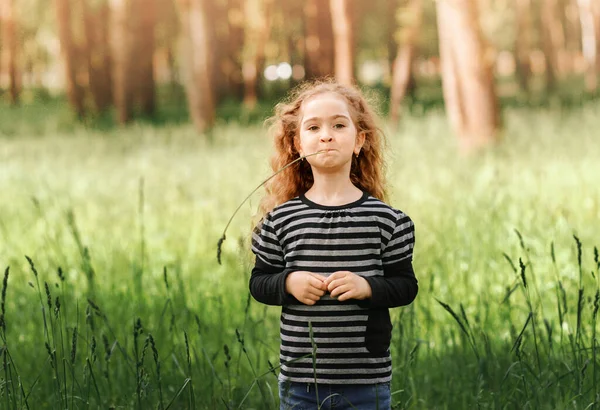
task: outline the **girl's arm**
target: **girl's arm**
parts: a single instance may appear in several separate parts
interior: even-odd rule
[[[358,304],[363,307],[382,308],[389,308],[407,305],[411,303],[415,298],[418,292],[418,282],[415,276],[410,257],[392,265],[384,267],[384,276],[365,277],[371,288],[372,294],[371,298],[359,301]]]
[[[414,300],[418,292],[418,283],[412,266],[413,252],[415,241],[415,230],[413,221],[405,214],[399,211],[394,232],[386,245],[382,255],[383,263],[383,276],[365,277],[371,288],[372,293],[371,298],[363,300],[360,304],[370,307],[388,308],[407,305]]]
[[[287,276],[292,272],[288,270],[279,270],[262,262],[258,257],[252,271],[249,286],[252,296],[258,301],[265,304],[270,305],[280,306],[288,304],[298,304],[299,302],[285,291],[285,284]]]

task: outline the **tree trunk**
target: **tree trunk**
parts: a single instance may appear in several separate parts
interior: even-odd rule
[[[82,86],[78,83],[77,74],[77,51],[73,39],[74,35],[71,29],[71,9],[72,5],[69,0],[55,0],[57,15],[59,38],[65,67],[67,96],[78,117],[82,119],[85,115],[84,98],[84,91]]]
[[[531,47],[531,0],[515,0],[515,14],[517,25],[516,29],[515,44],[516,74],[519,85],[522,91],[529,91],[529,83],[531,75],[530,57]]]
[[[594,3],[593,7],[594,15],[595,26],[596,40],[596,68],[598,76],[600,76],[600,4]]]
[[[583,55],[586,63],[585,78],[586,89],[591,92],[596,90],[598,86],[597,59],[597,50],[596,37],[595,18],[593,10],[593,5],[591,0],[578,0],[579,12],[581,27],[581,39]]]
[[[243,5],[241,0],[229,0],[227,5],[228,13],[227,19],[228,25],[227,58],[225,65],[225,73],[229,89],[238,100],[243,99],[244,93],[244,84],[242,76],[242,55],[244,43],[244,20]]]
[[[117,122],[123,125],[130,121],[133,116],[133,94],[135,77],[133,71],[132,50],[131,17],[131,0],[111,0],[111,18],[112,16],[111,44],[113,59],[113,71],[112,75],[113,83],[113,95],[117,118]]]
[[[565,40],[563,27],[561,22],[557,15],[557,0],[543,0],[541,7],[541,18],[542,28],[541,32],[542,42],[542,47],[546,62],[546,83],[547,89],[551,90],[555,88],[557,77],[564,72],[562,56],[565,54],[564,48]]]
[[[175,96],[177,85],[180,83],[178,65],[176,60],[177,48],[177,43],[180,37],[180,19],[177,12],[177,8],[174,0],[155,0],[156,13],[155,32],[155,40],[157,47],[161,46],[164,50],[164,59],[163,64],[162,79],[168,82],[171,96]]]
[[[214,98],[212,94],[210,65],[210,56],[211,56],[209,39],[210,33],[208,17],[206,13],[205,2],[210,0],[178,0],[180,11],[182,26],[184,59],[186,79],[185,83],[188,105],[190,116],[198,132],[203,133],[211,129],[214,124],[215,116]]]
[[[479,24],[476,0],[441,0],[436,3],[439,31],[443,86],[446,109],[452,125],[459,138],[460,151],[469,152],[498,140],[499,112],[492,70],[492,63],[486,59],[485,46]]]
[[[354,81],[354,44],[351,5],[350,0],[330,0],[334,43],[334,67],[335,77],[339,83],[351,85]]]
[[[305,73],[306,79],[314,79],[334,75],[334,45],[330,3],[330,0],[308,0],[304,5],[303,11],[304,17],[304,45]]]
[[[333,76],[335,73],[335,48],[330,1],[319,0],[318,9],[318,26],[319,48],[319,55],[318,72],[320,77]]]
[[[398,51],[393,66],[390,108],[390,118],[393,123],[397,123],[400,118],[400,110],[401,104],[409,89],[414,80],[414,73],[412,69],[417,51],[417,38],[421,30],[423,10],[422,0],[410,0],[406,14],[411,20],[402,31],[401,41],[398,41]]]
[[[273,0],[247,0],[245,9],[246,25],[244,55],[242,67],[242,73],[244,81],[244,99],[243,103],[246,108],[251,109],[255,106],[257,101],[258,79],[264,65],[265,51],[265,46],[270,33],[271,16]]]
[[[387,41],[387,58],[389,66],[391,69],[392,73],[391,77],[393,77],[393,72],[394,62],[396,58],[399,51],[397,38],[395,38],[397,33],[401,28],[397,23],[397,16],[399,4],[398,0],[389,0],[387,3],[387,24],[388,28]]]
[[[284,33],[279,40],[279,46],[282,51],[282,58],[289,62],[292,67],[292,75],[288,81],[289,87],[292,88],[298,85],[301,79],[298,67],[303,65],[304,59],[304,43],[305,39],[304,32],[304,18],[299,19],[298,16],[304,16],[304,5],[300,2],[281,2],[280,5],[279,27],[281,27]],[[293,24],[288,24],[288,22],[293,22]],[[307,73],[304,71],[304,75]]]
[[[562,19],[564,29],[565,43],[565,49],[570,51],[572,57],[576,53],[581,52],[581,25],[579,13],[579,8],[577,4],[577,0],[561,0],[560,5],[560,12]]]
[[[0,7],[0,20],[2,31],[2,39],[4,55],[2,59],[6,61],[6,65],[9,81],[9,97],[11,105],[15,105],[19,103],[20,85],[18,64],[17,25],[15,10],[15,0],[5,0]]]
[[[206,2],[207,8],[205,12],[207,16],[210,16],[211,21],[219,23],[209,25],[209,44],[220,45],[216,47],[212,47],[211,64],[211,78],[210,82],[213,89],[212,93],[214,97],[216,106],[229,92],[228,84],[229,85],[227,69],[226,68],[228,64],[227,46],[220,46],[228,43],[228,34],[229,28],[227,24],[223,24],[227,21],[229,11],[227,7],[227,2],[211,0]]]
[[[138,15],[138,19],[136,53],[138,56],[136,75],[137,79],[137,98],[141,112],[148,117],[154,116],[156,110],[155,93],[154,64],[155,39],[156,7],[155,0],[136,0],[134,10]]]
[[[103,1],[91,10],[87,0],[80,0],[84,18],[85,46],[89,84],[92,96],[97,112],[104,112],[109,108],[112,102],[112,84],[110,72],[110,54],[108,38],[108,25],[109,11],[107,2]]]
[[[113,79],[113,60],[110,42],[110,28],[109,23],[111,18],[108,0],[104,0],[99,10],[98,39],[97,46],[103,57],[99,65],[98,73],[101,80],[101,92],[102,96],[101,100],[102,106],[107,108],[113,103],[114,99],[113,92],[114,88]]]

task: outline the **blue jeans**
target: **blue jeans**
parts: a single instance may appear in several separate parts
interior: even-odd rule
[[[318,384],[316,389],[314,383],[302,383],[279,381],[280,410],[315,410],[319,409],[328,410],[356,409],[361,410],[389,410],[391,406],[391,392],[390,383],[366,384],[357,385],[349,384]]]

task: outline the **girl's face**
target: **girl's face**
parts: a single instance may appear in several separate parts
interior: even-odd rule
[[[300,115],[298,150],[301,155],[306,155],[321,151],[326,151],[306,159],[313,168],[331,171],[347,170],[349,176],[352,156],[358,154],[364,142],[364,133],[358,134],[350,113],[347,103],[343,97],[333,92],[328,92],[314,96],[303,102]]]

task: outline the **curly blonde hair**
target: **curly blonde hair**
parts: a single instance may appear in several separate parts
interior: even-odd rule
[[[385,200],[384,161],[382,152],[385,141],[383,133],[376,123],[377,117],[365,97],[358,88],[337,83],[333,80],[327,79],[305,83],[294,89],[286,100],[275,107],[275,115],[267,120],[270,125],[270,132],[274,139],[275,151],[270,162],[274,172],[300,157],[297,147],[302,106],[305,101],[319,94],[328,93],[335,93],[344,98],[348,106],[350,115],[358,133],[363,132],[365,136],[364,144],[358,157],[353,157],[350,174],[351,182],[360,189],[381,200]],[[265,186],[266,193],[259,206],[259,212],[263,215],[269,212],[275,207],[295,197],[306,193],[314,182],[312,171],[307,161],[303,160],[292,165],[273,177]]]

